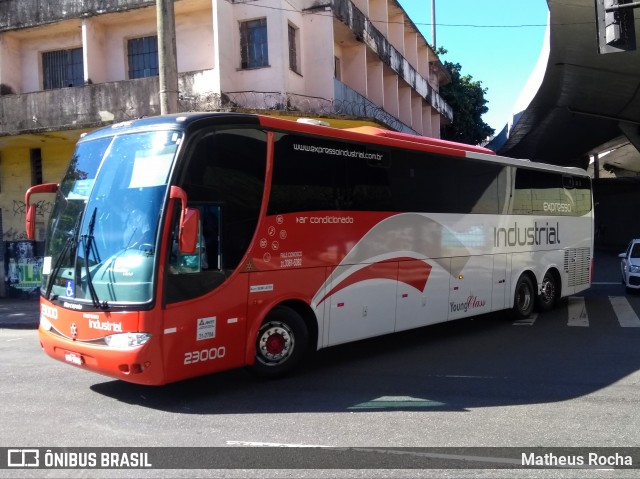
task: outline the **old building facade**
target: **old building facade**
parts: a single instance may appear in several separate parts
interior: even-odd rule
[[[255,0],[178,0],[174,1],[178,82],[178,111],[236,110],[292,116],[319,117],[337,127],[370,121],[395,130],[439,138],[440,125],[453,119],[451,108],[437,92],[449,79],[438,57],[396,0]],[[24,192],[34,184],[59,181],[81,133],[107,124],[160,113],[156,0],[3,0],[0,5],[0,229],[6,254],[0,255],[1,297],[8,294],[7,284],[27,290],[38,283],[38,265],[19,266],[20,256],[38,255],[35,251],[24,251]],[[42,242],[51,199],[39,197],[37,241]]]

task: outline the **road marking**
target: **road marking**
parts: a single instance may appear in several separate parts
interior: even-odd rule
[[[232,446],[264,447],[279,447],[302,448],[330,448],[330,446],[319,445],[287,443],[264,442],[250,441],[241,441],[227,440],[225,444]]]
[[[568,326],[585,327],[589,327],[589,322],[588,317],[585,306],[585,301],[583,297],[568,297]]]
[[[238,441],[226,440],[227,445],[234,446],[265,447],[317,448],[326,449],[335,449],[342,452],[347,451],[354,453],[362,453],[386,455],[390,454],[410,457],[432,459],[440,459],[452,461],[460,461],[460,464],[467,464],[470,462],[477,462],[517,466],[522,466],[522,458],[495,457],[458,454],[450,454],[446,453],[414,450],[401,450],[397,448],[371,447],[343,447],[301,444],[278,443],[245,441]],[[582,469],[585,466],[575,466]]]
[[[512,323],[513,326],[532,326],[535,322],[537,318],[538,314],[537,313],[533,313],[527,318],[517,320]]]
[[[640,320],[631,306],[626,297],[618,296],[609,296],[609,298],[619,323],[621,327],[640,327]]]

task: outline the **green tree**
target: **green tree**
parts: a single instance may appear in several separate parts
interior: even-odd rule
[[[440,94],[453,109],[453,122],[442,127],[441,135],[443,139],[476,145],[486,140],[495,130],[482,120],[482,115],[488,111],[487,101],[484,97],[488,89],[482,87],[481,81],[474,81],[471,75],[461,75],[462,68],[460,64],[445,61],[444,66],[451,78],[451,83],[440,87]],[[446,53],[445,49],[439,49],[438,54]]]

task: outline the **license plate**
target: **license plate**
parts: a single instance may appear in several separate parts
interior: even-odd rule
[[[66,361],[79,366],[83,364],[83,360],[81,355],[75,353],[67,352],[66,352],[64,357],[65,361]]]

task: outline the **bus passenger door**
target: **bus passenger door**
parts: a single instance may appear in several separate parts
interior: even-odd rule
[[[496,311],[504,309],[507,305],[507,296],[508,292],[507,283],[507,254],[494,254],[493,259],[492,292],[491,310]]]
[[[167,379],[171,381],[210,373],[240,366],[244,363],[248,284],[248,274],[238,274],[232,281],[227,281],[228,272],[224,268],[224,256],[221,248],[220,233],[222,226],[222,208],[214,203],[196,203],[189,205],[200,210],[199,238],[195,253],[185,254],[178,251],[175,232],[173,237],[171,250],[165,278],[164,298],[165,308],[163,331],[163,345],[166,359],[165,368]],[[176,211],[174,219],[180,218]],[[177,232],[177,222],[173,228]]]

